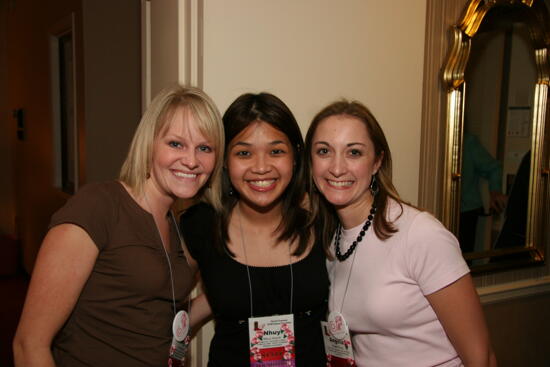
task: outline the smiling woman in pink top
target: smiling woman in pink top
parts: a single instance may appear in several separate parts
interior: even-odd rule
[[[334,320],[343,321],[343,330],[351,339],[354,361],[359,366],[495,366],[496,361],[492,351],[482,309],[466,264],[462,257],[457,240],[434,217],[407,204],[400,198],[391,181],[391,154],[382,129],[368,109],[358,102],[339,101],[327,106],[315,116],[306,137],[306,150],[310,157],[308,161],[316,188],[311,193],[311,204],[324,231],[321,240],[333,260],[327,262],[331,288],[329,300],[329,323]]]

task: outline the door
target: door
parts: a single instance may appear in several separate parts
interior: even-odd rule
[[[15,201],[11,213],[15,219],[15,231],[22,247],[22,260],[26,271],[31,272],[37,252],[53,212],[61,206],[80,182],[84,180],[82,167],[79,163],[82,159],[83,116],[82,49],[82,6],[80,0],[39,1],[27,0],[11,0],[8,12],[7,41],[7,72],[8,107],[12,114],[12,128],[8,129],[13,140],[13,186]]]

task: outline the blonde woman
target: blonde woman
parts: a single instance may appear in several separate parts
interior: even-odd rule
[[[209,97],[199,89],[174,86],[163,91],[153,100],[138,126],[118,181],[90,184],[84,187],[52,217],[49,230],[39,252],[21,319],[14,341],[15,366],[166,366],[173,343],[172,324],[176,312],[187,307],[187,297],[195,284],[196,264],[187,261],[187,255],[180,243],[170,207],[178,199],[198,198],[220,210],[221,166],[224,146],[223,129],[219,112]]]

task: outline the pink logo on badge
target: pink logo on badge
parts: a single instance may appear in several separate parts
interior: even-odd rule
[[[338,315],[334,318],[334,320],[329,321],[329,327],[332,334],[337,334],[341,332],[343,324],[343,321],[342,316]]]
[[[177,313],[174,319],[173,324],[173,333],[174,337],[178,342],[182,342],[186,337],[189,331],[188,314],[182,310]]]
[[[334,311],[329,314],[327,322],[328,330],[331,336],[340,340],[344,339],[348,335],[349,331],[346,321],[341,313]]]

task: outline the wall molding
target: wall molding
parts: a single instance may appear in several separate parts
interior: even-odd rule
[[[204,0],[177,0],[177,30],[178,43],[177,47],[178,81],[181,85],[195,86],[202,89],[204,77],[203,59],[204,39],[203,35],[204,11]],[[190,363],[190,367],[198,367],[207,365],[209,348],[213,333],[213,322],[209,322],[201,328],[193,339],[190,345],[191,358]],[[194,298],[201,294],[202,285],[198,284],[192,292],[190,297]]]
[[[546,276],[538,279],[528,279],[520,281],[484,287],[479,287],[477,290],[479,296],[482,304],[486,305],[526,297],[550,293],[550,276]]]
[[[425,39],[424,72],[420,157],[420,167],[418,203],[420,207],[429,211],[440,219],[442,214],[442,189],[443,185],[444,143],[446,103],[446,96],[441,76],[441,70],[447,55],[450,42],[448,37],[450,28],[459,18],[467,0],[428,0],[426,8],[426,32]]]
[[[141,81],[142,89],[141,93],[142,103],[142,113],[144,113],[151,100],[151,25],[151,5],[150,0],[141,0]]]
[[[179,41],[178,68],[179,80],[180,84],[196,86],[202,89],[203,85],[203,51],[204,41],[203,36],[204,0],[178,0],[178,35]]]

